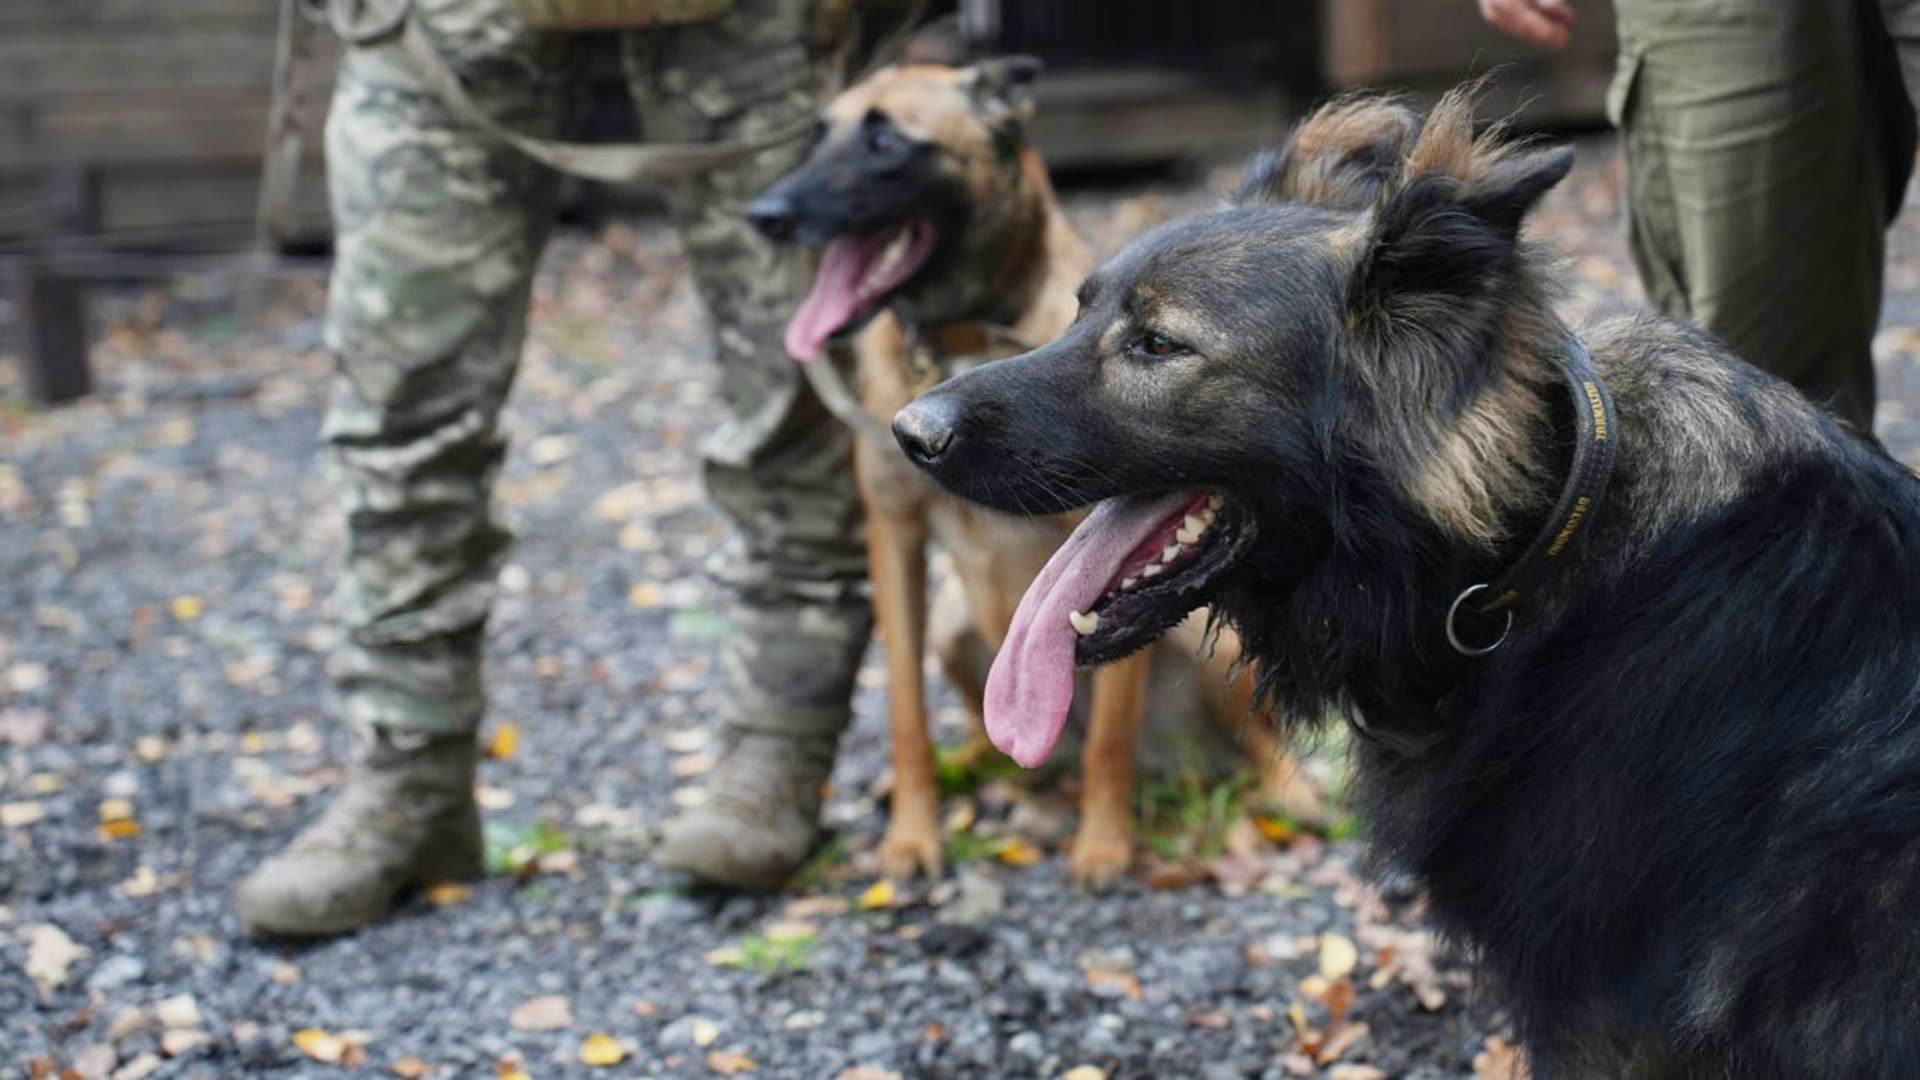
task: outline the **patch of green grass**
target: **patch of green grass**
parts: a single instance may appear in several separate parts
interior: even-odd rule
[[[706,641],[720,640],[728,631],[728,621],[707,604],[701,603],[676,612],[670,619],[668,628],[671,636],[684,639]]]
[[[813,892],[824,888],[832,882],[835,871],[846,863],[848,852],[848,841],[842,834],[835,834],[827,839],[821,846],[790,880],[789,891],[804,893]]]
[[[1249,801],[1256,789],[1256,777],[1244,772],[1217,779],[1198,768],[1185,765],[1168,779],[1151,781],[1143,786],[1140,796],[1140,837],[1147,846],[1168,860],[1217,858],[1224,850],[1227,830],[1249,810]]]
[[[1343,813],[1335,819],[1326,831],[1327,839],[1337,841],[1359,838],[1363,832],[1362,824],[1356,813]]]
[[[806,933],[771,938],[758,934],[746,934],[731,949],[725,950],[714,961],[720,965],[740,968],[771,976],[802,971],[807,968],[818,941],[818,934]]]
[[[533,824],[517,826],[496,822],[487,822],[484,830],[486,867],[490,874],[520,875],[543,855],[580,846],[574,839],[543,818]]]
[[[937,748],[935,758],[936,777],[941,796],[946,799],[971,794],[991,782],[1003,780],[1027,788],[1043,788],[1056,784],[1070,769],[1068,760],[1075,755],[1057,755],[1045,765],[1035,769],[1023,769],[1004,754],[989,748],[984,750],[967,744]]]
[[[956,866],[964,863],[991,858],[998,854],[1004,842],[1004,838],[979,836],[970,830],[948,833],[945,843],[945,860],[949,866]]]

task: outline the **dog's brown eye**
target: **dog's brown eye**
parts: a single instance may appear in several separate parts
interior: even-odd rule
[[[1183,351],[1183,347],[1178,343],[1163,335],[1155,332],[1148,332],[1141,338],[1140,347],[1146,352],[1155,356],[1169,356]]]

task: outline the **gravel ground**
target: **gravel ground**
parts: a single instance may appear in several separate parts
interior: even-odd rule
[[[721,534],[698,491],[692,450],[719,413],[684,262],[658,223],[634,222],[560,237],[540,283],[534,340],[508,420],[517,447],[501,491],[521,538],[490,633],[491,760],[482,778],[495,873],[468,889],[436,890],[365,933],[304,948],[245,938],[230,909],[231,884],[310,815],[339,781],[348,741],[322,714],[321,660],[332,635],[326,589],[337,538],[312,459],[328,364],[318,349],[323,282],[298,276],[255,296],[215,278],[114,293],[98,305],[100,394],[48,415],[22,405],[15,363],[0,363],[0,1076],[331,1076],[358,1064],[384,1075],[893,1077],[1454,1077],[1505,1075],[1499,1022],[1419,926],[1417,898],[1357,881],[1353,841],[1288,835],[1279,822],[1243,815],[1212,779],[1162,780],[1160,853],[1113,893],[1091,896],[1067,885],[1063,851],[1071,826],[1072,777],[1010,778],[991,766],[959,778],[953,872],[938,885],[874,891],[872,850],[884,825],[886,742],[878,668],[868,667],[828,811],[839,836],[788,894],[751,898],[693,891],[648,861],[657,825],[696,793],[714,745],[716,620],[695,567]],[[1540,217],[1541,233],[1566,252],[1576,313],[1616,302],[1634,290],[1615,227],[1615,163],[1597,142]],[[1915,366],[1916,235],[1909,223],[1895,233],[1889,328],[1882,333],[1883,436],[1910,461],[1920,440]],[[1208,203],[1228,180],[1217,173],[1200,182],[1069,193],[1074,218],[1102,250],[1161,217]],[[943,737],[958,739],[960,716],[943,697]]]

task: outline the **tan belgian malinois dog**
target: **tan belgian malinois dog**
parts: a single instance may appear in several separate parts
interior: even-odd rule
[[[881,69],[839,95],[824,111],[810,158],[755,201],[748,214],[771,238],[825,247],[815,284],[789,325],[786,347],[798,361],[814,361],[833,339],[851,336],[857,360],[859,408],[883,425],[909,400],[969,365],[1053,340],[1075,320],[1077,288],[1092,262],[1056,203],[1044,163],[1023,138],[1035,61],[1008,57],[964,67],[915,62]],[[943,850],[934,757],[924,698],[923,655],[930,636],[944,669],[978,717],[998,688],[985,678],[993,650],[1023,648],[1007,634],[1019,599],[1075,525],[1075,516],[1027,517],[984,509],[948,496],[910,464],[892,440],[863,434],[855,456],[865,506],[872,579],[887,668],[895,774],[891,822],[880,852],[884,871],[894,878],[941,871]],[[1070,854],[1074,880],[1098,888],[1128,868],[1134,834],[1133,795],[1138,733],[1148,708],[1198,719],[1203,710],[1266,768],[1265,795],[1297,817],[1313,819],[1321,812],[1321,794],[1250,717],[1250,679],[1232,677],[1238,642],[1227,638],[1206,651],[1201,618],[1165,643],[1093,674],[1083,766],[1082,822]],[[950,555],[955,574],[930,606],[926,554],[930,538]],[[1195,529],[1213,512],[1198,506]]]

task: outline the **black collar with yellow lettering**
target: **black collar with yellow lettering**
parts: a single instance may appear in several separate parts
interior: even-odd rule
[[[1456,596],[1447,614],[1445,627],[1448,643],[1457,652],[1472,659],[1487,656],[1504,643],[1513,626],[1515,608],[1558,569],[1597,510],[1611,476],[1617,437],[1611,398],[1585,344],[1569,332],[1567,353],[1556,366],[1571,393],[1576,426],[1572,463],[1561,495],[1546,523],[1518,560],[1492,581],[1469,585]]]

